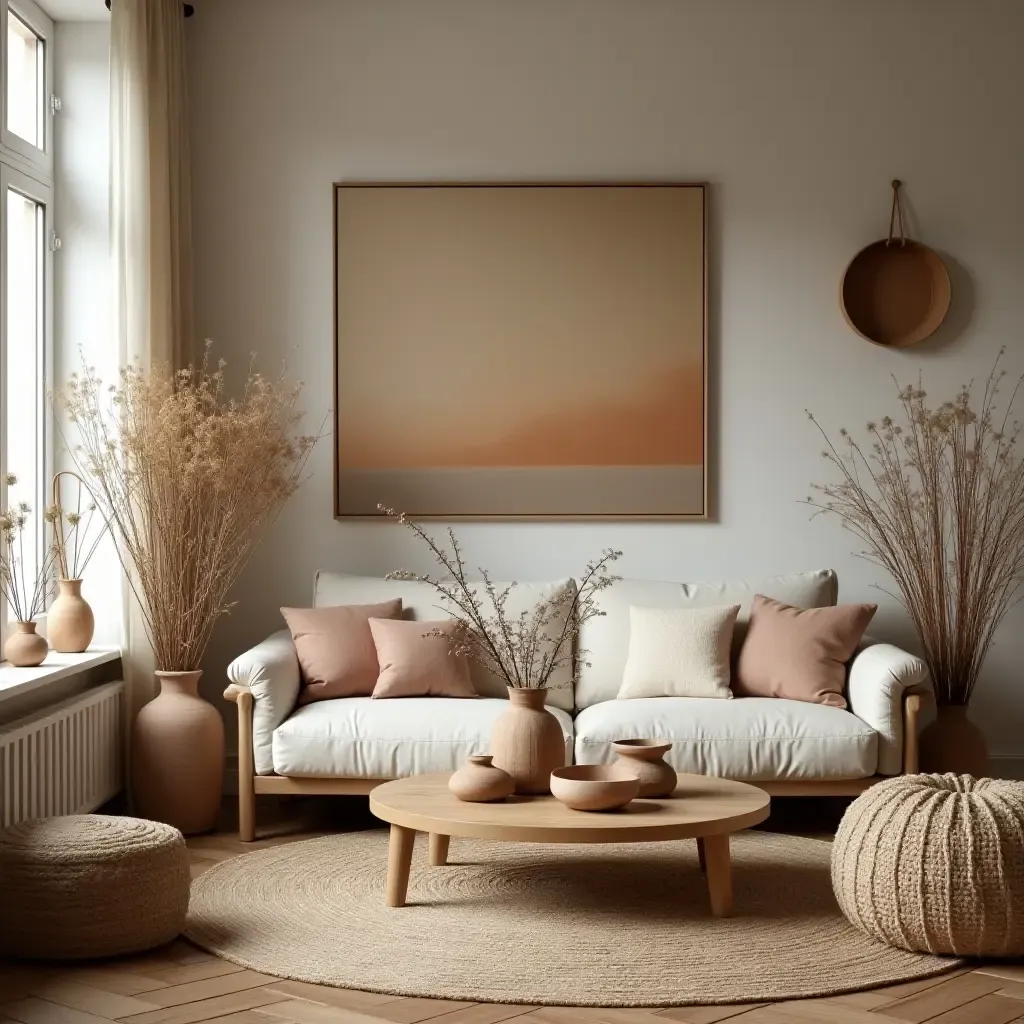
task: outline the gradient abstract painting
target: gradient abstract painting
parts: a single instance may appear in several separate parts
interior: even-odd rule
[[[538,518],[695,517],[706,516],[706,187],[698,184],[590,185],[335,185],[336,245],[336,516],[375,515],[379,502],[420,517],[534,517]]]

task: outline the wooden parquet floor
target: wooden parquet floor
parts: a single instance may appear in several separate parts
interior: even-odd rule
[[[222,961],[180,939],[167,946],[144,955],[81,965],[31,964],[0,961],[0,1024],[344,1024],[546,1024],[800,1024],[882,1024],[897,1021],[915,1024],[1024,1024],[1024,963],[984,965],[943,977],[826,999],[710,1007],[682,1007],[657,1010],[533,1007],[394,997],[279,980]],[[259,848],[368,824],[365,811],[358,807],[343,820],[326,823],[309,814],[309,804],[278,810],[278,818],[255,844],[240,844],[229,829],[188,841],[194,877],[220,861]],[[795,828],[804,834],[822,834],[820,829]]]

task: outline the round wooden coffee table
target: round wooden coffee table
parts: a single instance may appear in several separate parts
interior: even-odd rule
[[[449,773],[414,776],[385,783],[370,792],[370,809],[378,818],[391,823],[386,896],[387,906],[404,907],[416,832],[429,834],[429,860],[434,867],[446,864],[450,836],[517,842],[573,844],[578,843],[632,843],[696,838],[702,867],[706,875],[713,915],[724,918],[733,912],[729,835],[758,823],[768,817],[770,802],[768,794],[752,785],[708,776],[680,774],[675,794],[665,799],[637,799],[619,811],[604,814],[571,810],[550,796],[515,796],[497,803],[471,803],[458,800],[448,789]]]

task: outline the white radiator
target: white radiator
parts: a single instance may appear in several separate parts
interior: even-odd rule
[[[125,737],[124,682],[118,681],[99,686],[34,714],[0,727],[0,827],[7,827],[31,818],[84,813],[94,810],[120,792],[124,786]]]

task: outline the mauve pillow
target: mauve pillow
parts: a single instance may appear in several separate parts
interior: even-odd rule
[[[400,619],[402,612],[401,598],[378,604],[338,606],[311,608],[280,608],[291,634],[301,669],[303,683],[298,700],[300,704],[321,700],[372,694],[379,672],[376,650],[369,624],[369,618]]]
[[[449,652],[459,625],[456,620],[428,621],[410,621],[370,618],[369,623],[381,671],[371,696],[375,698],[434,696],[468,698],[477,696],[471,681],[468,661],[465,655],[454,655]],[[445,635],[437,636],[427,635],[434,631],[440,631]]]
[[[738,696],[775,697],[823,704],[845,709],[847,704],[843,694],[847,665],[877,609],[876,604],[858,604],[808,609],[788,605],[762,595],[755,595],[746,636],[740,652],[733,687]]]

